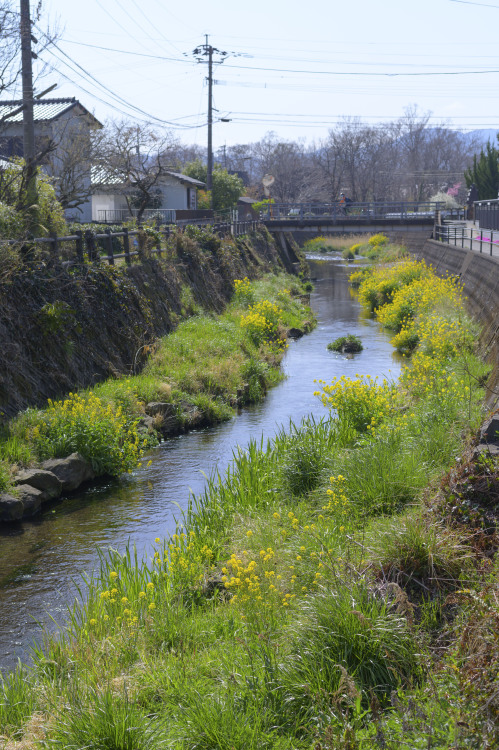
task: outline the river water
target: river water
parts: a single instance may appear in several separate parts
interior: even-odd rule
[[[311,296],[311,304],[319,324],[312,333],[290,344],[282,365],[287,378],[269,392],[264,402],[244,410],[229,422],[167,440],[147,456],[142,467],[121,481],[104,481],[48,508],[34,519],[0,529],[0,668],[10,668],[19,659],[28,660],[30,645],[40,636],[42,623],[49,629],[55,627],[53,620],[62,622],[68,606],[75,598],[75,582],[80,583],[82,572],[91,572],[98,564],[98,550],[123,549],[128,541],[135,543],[140,553],[149,553],[154,537],[170,535],[175,530],[175,519],[187,505],[190,493],[200,494],[205,486],[205,476],[216,470],[222,472],[228,466],[236,446],[246,446],[251,438],[271,437],[279,426],[299,423],[302,417],[312,414],[317,418],[325,414],[324,408],[313,394],[317,388],[313,379],[331,380],[335,376],[360,374],[393,378],[398,378],[400,364],[389,343],[389,338],[374,321],[364,315],[348,284],[348,269],[339,257],[308,258],[315,288]],[[351,332],[362,339],[364,350],[350,359],[326,350],[328,342]]]

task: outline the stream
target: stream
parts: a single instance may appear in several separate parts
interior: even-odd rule
[[[349,270],[340,256],[313,256],[308,259],[315,287],[310,302],[318,321],[317,328],[310,334],[290,344],[282,365],[287,378],[270,391],[263,402],[245,409],[231,421],[166,440],[146,457],[141,468],[120,481],[107,479],[46,508],[38,517],[0,528],[0,668],[9,669],[19,660],[29,660],[30,645],[40,637],[42,625],[51,630],[64,619],[68,604],[72,602],[83,572],[89,573],[98,566],[99,552],[111,547],[121,550],[129,541],[135,543],[140,554],[149,553],[155,537],[167,536],[175,531],[175,519],[187,505],[190,493],[200,494],[206,485],[206,476],[217,470],[222,473],[229,464],[236,446],[246,446],[249,440],[272,437],[280,425],[298,424],[303,417],[312,414],[317,418],[325,415],[325,409],[313,394],[317,387],[313,380],[361,374],[396,379],[402,366],[389,343],[389,336],[370,318],[364,315],[348,284]],[[362,338],[364,350],[350,359],[326,350],[327,343],[349,332]]]

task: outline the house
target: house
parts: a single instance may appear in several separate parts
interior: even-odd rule
[[[238,219],[240,221],[256,220],[260,217],[257,212],[253,208],[253,204],[257,203],[256,199],[244,196],[240,196],[237,203]]]
[[[91,221],[92,207],[90,195],[90,131],[104,127],[80,102],[74,98],[36,99],[33,104],[36,149],[42,168],[53,177],[58,195],[65,207],[66,218],[84,222]],[[0,156],[6,159],[23,156],[23,116],[21,100],[0,100]]]
[[[152,212],[155,216],[162,217],[166,220],[174,220],[174,212],[190,210],[194,212],[197,208],[197,189],[205,188],[205,183],[180,173],[166,170],[157,183],[155,190],[155,208],[145,210],[144,219]],[[92,170],[93,193],[92,198],[92,221],[111,223],[125,220],[135,213],[128,205],[127,198],[134,188],[125,187],[120,179],[112,175],[106,174],[101,170]]]

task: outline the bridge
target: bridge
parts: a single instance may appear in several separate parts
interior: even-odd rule
[[[444,218],[461,219],[463,209],[445,210],[442,203],[434,202],[388,202],[361,202],[317,204],[313,203],[271,203],[261,215],[261,220],[272,233],[293,232],[316,234],[333,234],[393,232],[414,234],[420,232],[426,236],[430,235],[434,225]]]

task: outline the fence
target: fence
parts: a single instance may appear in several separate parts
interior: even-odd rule
[[[143,258],[146,253],[145,249],[148,239],[154,246],[147,252],[159,254],[165,251],[163,245],[172,234],[185,231],[185,227],[163,226],[155,230],[154,234],[147,234],[143,229],[133,230],[124,229],[117,232],[107,230],[103,233],[95,233],[90,230],[84,231],[77,231],[74,235],[62,236],[53,235],[46,237],[21,241],[15,240],[1,240],[0,244],[5,244],[21,246],[24,253],[28,254],[34,245],[48,246],[50,255],[55,259],[61,260],[72,263],[97,262],[104,261],[113,266],[116,260],[123,260],[129,265],[134,257]],[[209,227],[212,232],[222,237],[229,235],[238,236],[257,230],[258,225],[257,221],[210,223],[204,225]]]
[[[98,223],[116,224],[124,222],[137,217],[139,213],[137,209],[98,209]],[[162,224],[176,223],[176,211],[173,209],[147,209],[143,211],[142,218],[143,221],[153,221]]]
[[[451,245],[481,253],[485,252],[491,255],[499,255],[499,231],[489,230],[479,229],[462,225],[435,225],[434,230],[434,239]]]
[[[443,215],[450,216],[452,212],[444,209],[442,203],[426,201],[422,202],[385,202],[379,202],[317,203],[279,203],[269,204],[261,215],[262,220],[267,221],[279,220],[330,219],[341,219],[346,217],[350,220],[357,220],[363,223],[373,219],[403,220],[407,221],[434,218],[437,211],[441,211]],[[459,209],[457,215],[461,217],[462,209]],[[456,210],[452,215],[456,216]]]
[[[499,199],[494,200],[482,201],[474,201],[474,222],[478,221],[479,227],[494,230],[499,230]]]

